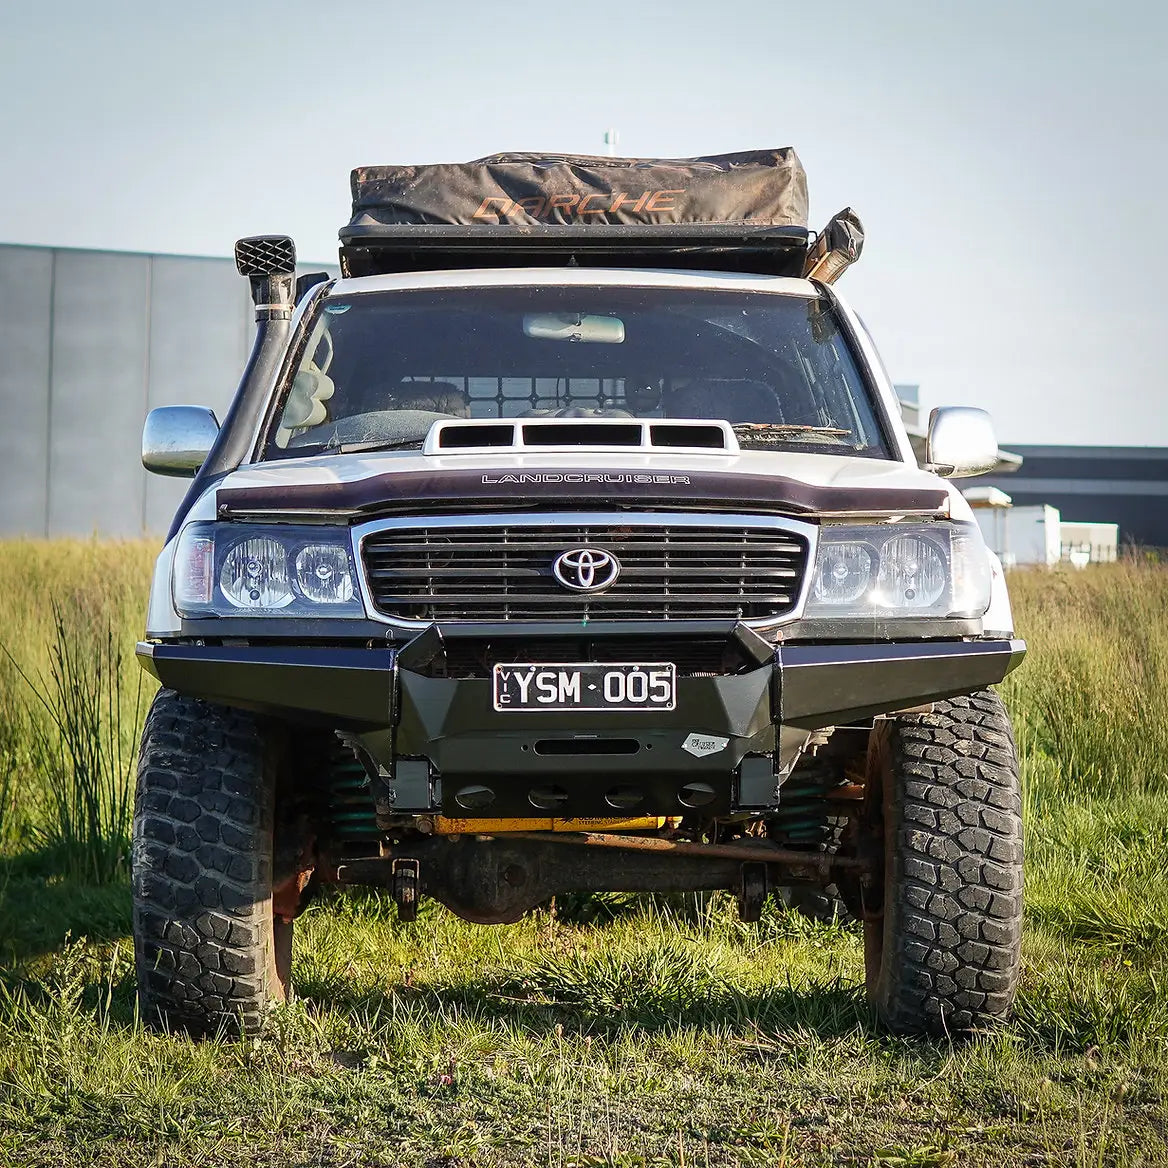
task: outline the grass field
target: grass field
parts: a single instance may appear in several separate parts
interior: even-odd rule
[[[146,689],[140,689],[131,650],[143,605],[150,550],[137,544],[0,544],[0,886],[0,1163],[168,1165],[804,1165],[1154,1165],[1168,1162],[1168,568],[1147,563],[1011,577],[1018,625],[1032,646],[1027,663],[1006,687],[1025,761],[1028,914],[1022,989],[1010,1024],[956,1045],[888,1038],[871,1023],[862,995],[859,935],[770,909],[759,924],[741,925],[725,899],[604,903],[601,916],[535,914],[510,928],[468,926],[432,904],[409,926],[379,897],[346,895],[313,906],[299,924],[294,974],[301,994],[257,1040],[200,1044],[144,1031],[135,1016],[125,859],[125,785]]]

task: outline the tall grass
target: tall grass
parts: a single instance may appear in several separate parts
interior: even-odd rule
[[[104,544],[93,541],[61,541],[49,543],[16,542],[0,545],[0,851],[38,853],[44,869],[80,882],[103,883],[122,878],[127,872],[132,769],[143,709],[149,690],[132,658],[133,632],[144,606],[150,549],[144,544]]]
[[[54,634],[48,679],[33,678],[15,663],[31,694],[31,762],[43,783],[48,813],[44,823],[32,826],[33,838],[53,857],[56,871],[67,878],[88,883],[106,883],[127,875],[132,791],[133,747],[130,742],[139,733],[142,681],[138,675],[129,730],[123,726],[123,669],[126,654],[108,625],[102,634],[86,628],[54,604]]]
[[[1032,797],[1069,798],[1168,793],[1168,619],[1168,567],[1134,561],[1080,569],[1014,571],[1008,579],[1019,632],[1029,641],[1029,654],[1022,668],[1006,681],[1004,692],[1029,772]]]
[[[0,722],[0,856],[5,852],[16,816],[18,793],[17,776],[18,772],[17,755],[25,735],[18,729],[16,720],[11,717]]]

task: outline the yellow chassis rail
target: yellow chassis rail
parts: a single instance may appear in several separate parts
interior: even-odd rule
[[[663,817],[609,818],[526,818],[464,819],[434,815],[431,819],[433,833],[437,835],[470,834],[491,834],[540,831],[561,832],[586,832],[657,831],[671,824],[671,820]]]

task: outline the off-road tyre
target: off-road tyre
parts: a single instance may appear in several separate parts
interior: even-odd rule
[[[162,690],[157,694],[145,723],[138,769],[132,844],[133,919],[139,1002],[143,1018],[150,1024],[200,1035],[252,1031],[259,1026],[270,1004],[288,998],[293,925],[274,919],[272,909],[273,825],[278,749],[254,715]]]
[[[1017,754],[1008,716],[997,693],[985,691],[936,703],[933,712],[878,721],[871,736],[865,824],[877,854],[882,840],[883,876],[865,894],[865,959],[868,996],[880,1020],[893,1032],[953,1035],[994,1025],[1008,1013],[1019,979],[1022,918],[1022,826]]]

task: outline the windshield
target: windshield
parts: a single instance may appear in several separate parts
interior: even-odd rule
[[[829,302],[775,293],[645,287],[540,286],[463,288],[367,293],[324,299],[302,343],[292,380],[278,405],[263,456],[277,458],[336,451],[419,447],[435,421],[453,418],[571,417],[682,418],[729,421],[744,448],[815,450],[885,456],[884,443],[864,385]]]

